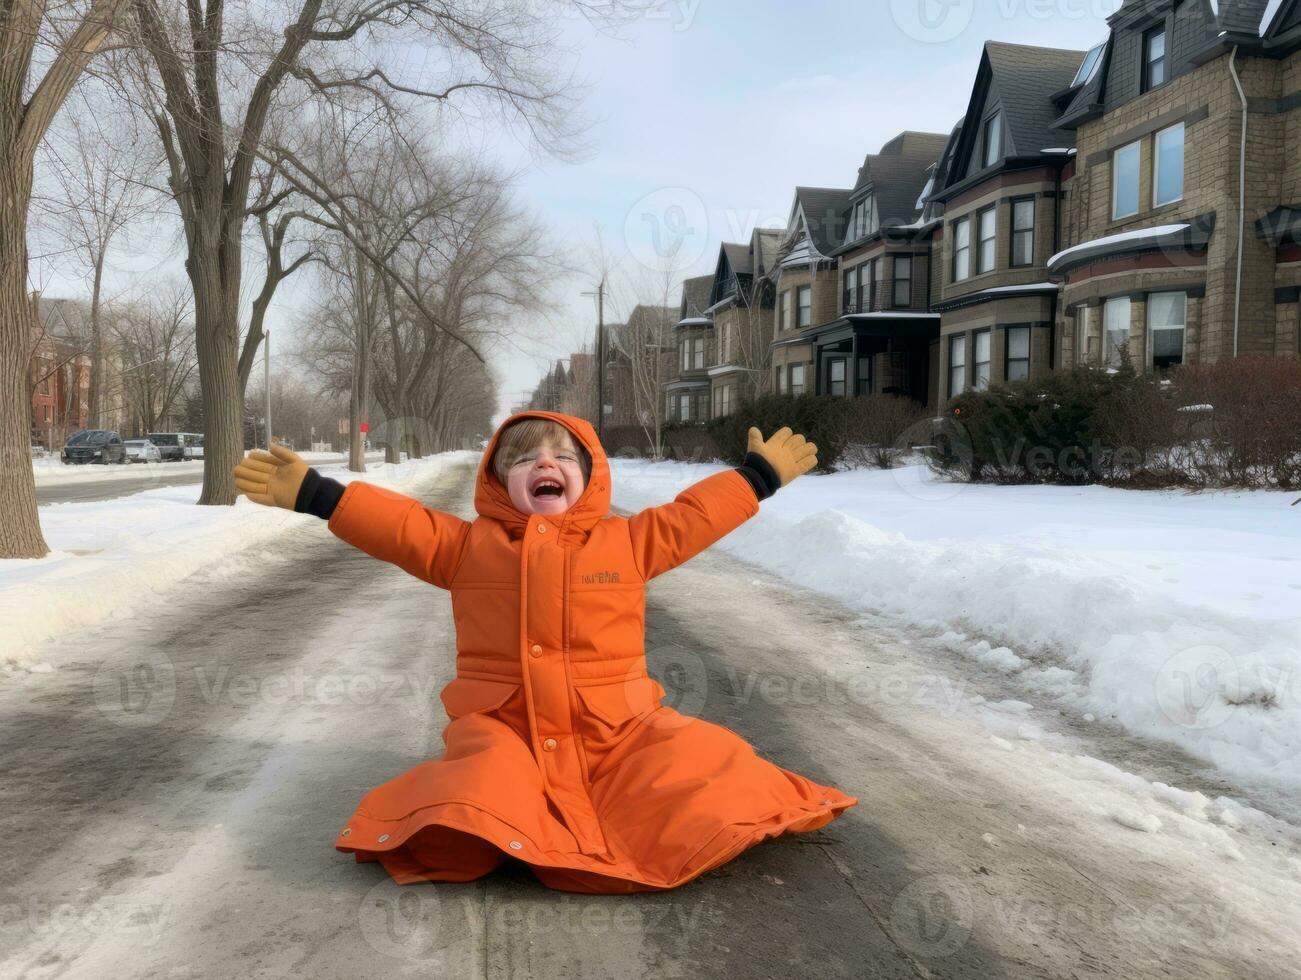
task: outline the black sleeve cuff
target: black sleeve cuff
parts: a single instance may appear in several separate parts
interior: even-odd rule
[[[735,468],[750,484],[756,495],[757,499],[761,501],[774,494],[781,486],[780,478],[769,462],[760,454],[753,452],[748,452],[741,466]]]
[[[300,487],[295,503],[294,510],[299,513],[308,513],[328,521],[347,487],[343,484],[330,478],[324,477],[314,468],[309,468]]]

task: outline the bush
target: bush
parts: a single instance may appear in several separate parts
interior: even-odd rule
[[[1301,361],[1293,359],[1241,358],[1212,364],[1174,368],[1167,377],[1137,373],[1126,366],[1117,371],[1083,368],[963,394],[952,400],[945,415],[955,435],[931,455],[932,465],[949,476],[978,481],[1077,484],[1097,481],[1140,488],[1171,487],[1207,488],[1230,487],[1301,488]]]
[[[930,427],[924,424],[929,416],[925,408],[911,398],[892,395],[875,394],[852,397],[843,418],[845,424],[843,463],[850,468],[871,467],[889,469],[911,451],[913,441],[930,441]]]
[[[839,396],[773,394],[742,402],[731,415],[711,420],[707,426],[722,459],[737,466],[745,457],[749,426],[757,426],[766,439],[783,426],[788,426],[796,433],[802,434],[817,446],[818,471],[831,471],[844,452],[847,427],[845,420],[853,399]]]

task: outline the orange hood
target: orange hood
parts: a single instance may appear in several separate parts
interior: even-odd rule
[[[607,457],[592,425],[584,419],[561,413],[538,410],[527,410],[510,415],[495,431],[483,453],[476,478],[475,508],[478,515],[501,522],[513,537],[521,535],[526,527],[530,516],[518,510],[510,498],[508,491],[493,472],[490,462],[506,426],[525,418],[545,418],[565,426],[591,457],[591,472],[583,492],[570,508],[552,519],[562,533],[572,530],[585,534],[600,520],[609,514],[611,502],[611,483]]]

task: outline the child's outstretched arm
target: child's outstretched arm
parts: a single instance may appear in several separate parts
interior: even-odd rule
[[[645,509],[628,519],[635,556],[645,579],[650,579],[681,564],[709,546],[758,513],[760,501],[817,465],[816,445],[783,426],[766,442],[757,427],[749,428],[747,454],[741,466],[711,475],[682,491],[672,502]]]
[[[344,485],[319,473],[288,448],[273,444],[270,452],[255,450],[233,469],[237,489],[256,503],[312,514],[328,521],[330,532],[368,554],[401,567],[409,573],[439,587],[448,588],[469,530],[469,523],[456,516],[427,507],[419,501],[395,492],[359,481]]]

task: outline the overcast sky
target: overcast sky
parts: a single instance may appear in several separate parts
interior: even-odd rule
[[[497,139],[490,150],[521,172],[518,199],[545,223],[558,246],[579,258],[592,252],[599,234],[619,272],[607,320],[618,321],[636,297],[626,284],[657,262],[665,242],[681,241],[676,278],[710,272],[721,240],[745,241],[754,226],[785,226],[795,185],[851,187],[863,157],[904,129],[947,133],[965,112],[982,46],[987,39],[1083,50],[1105,37],[1105,18],[1119,6],[1118,0],[631,0],[645,11],[610,38],[575,17],[563,29],[576,54],[576,70],[588,83],[582,110],[591,119],[586,156],[577,163],[527,156],[516,141]],[[503,382],[498,419],[531,388],[557,357],[564,357],[595,333],[595,302],[579,295],[594,284],[581,274],[556,286],[559,313],[510,325],[514,340],[492,353]],[[292,323],[305,300],[306,283],[282,290],[268,318],[273,327]],[[118,269],[176,269],[175,256],[155,255],[118,263]],[[85,292],[81,285],[44,272],[53,291]]]

